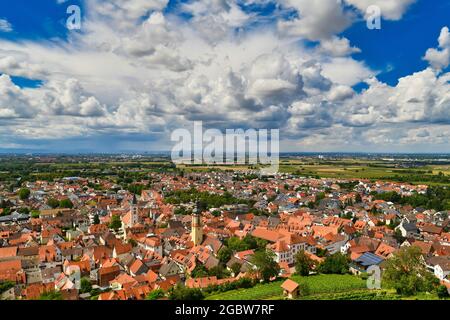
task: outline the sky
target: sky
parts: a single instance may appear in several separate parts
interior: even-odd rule
[[[280,129],[281,152],[375,152],[450,153],[450,0],[108,0],[16,0],[0,2],[0,152],[52,152],[75,153],[98,152],[168,151],[172,148],[171,133],[178,128],[193,128],[193,121],[203,121],[204,128],[231,129]],[[66,10],[73,5],[79,6],[81,17],[80,29],[68,28],[67,21],[73,13]],[[371,5],[381,12],[380,29],[367,28],[373,21]]]

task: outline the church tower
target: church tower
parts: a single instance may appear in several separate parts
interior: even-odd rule
[[[133,198],[131,206],[131,218],[130,222],[131,226],[133,226],[139,222],[139,217],[137,203],[137,199],[135,194],[133,197]]]
[[[201,220],[201,211],[199,214],[198,209],[198,205],[194,210],[192,215],[191,232],[191,239],[193,242],[195,246],[199,245],[202,243],[203,239],[203,232]]]

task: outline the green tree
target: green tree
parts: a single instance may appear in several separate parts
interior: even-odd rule
[[[35,219],[39,218],[40,216],[40,212],[37,210],[32,210],[31,213],[31,217]]]
[[[438,281],[436,277],[427,271],[422,259],[421,248],[414,246],[409,247],[404,247],[397,251],[391,258],[386,261],[386,267],[383,276],[383,283],[388,287],[396,289],[397,293],[404,295],[413,295],[419,292],[424,292],[431,291],[437,285]]]
[[[43,295],[42,293],[38,299],[41,300],[63,300],[63,298],[61,292],[51,291],[49,292],[44,292]]]
[[[227,263],[231,258],[232,254],[232,250],[227,247],[228,246],[223,246],[219,251],[217,255],[218,259],[223,263]]]
[[[121,228],[122,224],[120,218],[121,217],[117,215],[113,215],[111,218],[110,225],[109,223],[109,228],[114,230],[116,231]]]
[[[399,244],[403,243],[406,239],[402,234],[400,230],[398,229],[396,229],[393,236]]]
[[[91,291],[92,290],[92,286],[91,282],[88,278],[84,277],[81,279],[80,288],[80,293],[87,293]]]
[[[240,273],[241,267],[242,266],[238,263],[236,262],[231,265],[231,270],[234,275],[235,276],[236,276]]]
[[[323,192],[319,192],[318,194],[317,192],[315,199],[316,203],[317,203],[321,200],[325,198],[325,193]]]
[[[256,251],[254,255],[250,258],[250,262],[255,265],[258,276],[262,278],[266,282],[270,280],[270,278],[277,276],[280,270],[278,263],[274,259],[275,255],[272,251],[266,250],[259,250],[261,251]]]
[[[315,264],[313,260],[306,254],[304,250],[300,250],[295,256],[295,266],[296,272],[302,276],[308,276],[310,272],[313,268]]]
[[[318,268],[319,272],[326,274],[344,274],[348,273],[349,269],[349,264],[350,260],[347,256],[340,253],[336,253],[334,254],[329,256],[325,258],[325,260],[320,264]]]
[[[59,207],[62,208],[69,208],[69,209],[73,208],[74,205],[73,204],[71,200],[67,198],[62,200],[61,200],[59,204]]]
[[[204,297],[204,295],[200,289],[192,288],[188,288],[183,285],[179,284],[169,291],[169,299],[172,300],[181,300],[185,301],[202,300]]]
[[[164,291],[161,289],[151,291],[146,297],[146,300],[157,300],[164,297]]]
[[[209,275],[208,271],[204,265],[202,264],[197,264],[193,271],[192,269],[191,276],[193,278],[197,278],[206,277]]]
[[[54,198],[50,198],[49,200],[48,198],[47,205],[54,209],[60,206],[58,205],[60,204],[58,200]]]
[[[229,277],[230,275],[229,271],[223,267],[220,264],[216,266],[211,268],[208,272],[208,275],[211,276],[215,276],[219,279],[221,279]]]
[[[29,189],[27,188],[23,188],[19,190],[19,197],[21,200],[25,200],[28,199],[31,193]]]
[[[100,223],[99,215],[97,213],[94,217],[93,222],[94,226],[95,225],[101,224]]]
[[[15,285],[15,283],[10,281],[6,281],[4,282],[0,282],[0,294],[1,294],[10,289],[14,287]]]
[[[445,298],[449,297],[449,293],[447,287],[444,285],[440,285],[437,289],[437,293],[438,297],[442,299]]]

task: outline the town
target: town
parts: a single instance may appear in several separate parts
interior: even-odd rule
[[[447,187],[372,179],[312,177],[298,173],[280,173],[270,176],[259,176],[258,170],[176,170],[163,166],[139,176],[124,176],[119,164],[110,165],[108,176],[59,176],[53,172],[41,179],[28,173],[25,179],[18,178],[12,183],[2,178],[0,189],[0,298],[10,300],[154,300],[161,299],[184,300],[209,299],[347,299],[351,293],[361,298],[399,299],[403,296],[426,294],[447,297],[450,286],[450,225]],[[375,265],[382,275],[381,285],[372,290],[366,286],[372,275],[366,271]],[[416,273],[397,275],[393,270],[401,263],[412,264]],[[403,282],[404,276],[417,277],[412,285]]]

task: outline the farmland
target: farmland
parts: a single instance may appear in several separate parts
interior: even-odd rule
[[[446,164],[437,164],[432,161],[408,162],[382,160],[349,159],[341,159],[328,160],[312,159],[282,159],[280,163],[280,172],[291,173],[302,176],[314,176],[326,178],[359,179],[382,180],[386,180],[408,182],[415,184],[446,185],[450,184],[450,165]]]
[[[306,285],[310,294],[312,295],[326,293],[335,293],[356,290],[360,290],[366,288],[366,282],[358,277],[351,275],[327,275],[322,274],[308,277],[303,277],[295,275],[291,279],[300,284],[300,288]],[[282,292],[281,285],[283,281],[281,280],[266,284],[259,284],[252,288],[248,289],[241,289],[229,291],[222,293],[208,296],[206,300],[251,300],[274,299],[278,299],[282,298]]]

